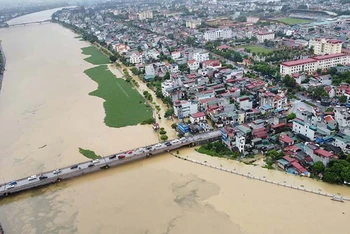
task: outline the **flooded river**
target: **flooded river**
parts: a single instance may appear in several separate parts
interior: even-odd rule
[[[118,233],[141,234],[234,233],[347,233],[347,222],[350,216],[350,203],[338,203],[327,198],[256,181],[198,165],[178,159],[168,154],[155,157],[43,188],[30,191],[11,197],[0,200],[0,220],[6,233],[56,233],[113,234]],[[0,100],[0,179],[5,181],[86,160],[78,151],[79,147],[90,149],[104,155],[156,142],[158,137],[149,126],[137,126],[115,129],[106,127],[103,122],[104,117],[103,100],[87,94],[98,86],[82,72],[92,66],[84,61],[80,48],[89,45],[77,39],[73,33],[56,24],[45,24],[5,29],[0,29],[0,36],[7,58],[7,65]],[[198,154],[192,149],[180,149],[180,155],[239,170],[246,171],[280,181],[285,181],[324,191],[350,196],[348,189],[260,168]]]

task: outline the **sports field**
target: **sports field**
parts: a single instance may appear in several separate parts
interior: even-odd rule
[[[248,49],[253,53],[263,53],[267,54],[273,51],[273,50],[266,48],[258,46],[244,46],[244,48]]]
[[[283,18],[277,19],[277,21],[290,25],[299,24],[306,24],[312,22],[311,20],[302,19],[294,18],[287,17]]]
[[[89,94],[93,96],[99,97],[105,100],[104,107],[106,115],[104,121],[107,126],[116,128],[138,124],[145,120],[152,118],[152,108],[146,104],[144,99],[131,85],[131,84],[122,79],[118,78],[110,71],[106,65],[102,65],[86,70],[85,73],[98,84],[98,89]]]
[[[83,59],[86,61],[95,65],[107,64],[111,63],[110,62],[109,58],[105,55],[99,50],[94,46],[90,46],[88,47],[82,48],[82,53],[85,55],[90,55],[90,57]]]

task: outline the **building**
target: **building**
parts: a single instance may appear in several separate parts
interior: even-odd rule
[[[190,21],[186,21],[186,27],[193,29],[197,28],[200,24],[201,26],[201,20],[188,20]]]
[[[322,55],[337,54],[341,53],[342,49],[342,41],[333,39],[315,38],[317,39],[310,40],[309,43],[309,47],[312,48],[313,48],[315,56],[316,55]]]
[[[174,114],[180,119],[188,117],[192,114],[194,114],[198,112],[198,103],[195,101],[179,100],[174,103]]]
[[[275,37],[275,33],[273,32],[260,32],[256,34],[257,38],[259,43],[263,43],[266,40],[273,40]]]
[[[198,62],[199,63],[203,62],[204,61],[209,60],[209,53],[205,51],[196,51],[198,52],[194,52],[192,55],[192,58]]]
[[[257,23],[260,19],[259,17],[248,16],[247,18],[247,22],[249,23],[253,23],[253,24]]]
[[[243,135],[237,134],[236,137],[236,146],[238,149],[240,153],[244,153],[244,152],[245,147],[246,139]]]
[[[192,124],[197,123],[202,121],[206,121],[206,116],[204,112],[200,112],[192,114],[190,116],[190,121]]]
[[[207,60],[203,62],[202,63],[202,68],[205,69],[217,69],[221,68],[222,65],[220,61],[218,60]]]
[[[312,143],[306,142],[305,145],[305,153],[309,155],[312,159],[314,163],[320,161],[326,166],[332,160],[336,158],[338,158],[332,153],[327,151]]]
[[[339,126],[339,128],[349,128],[350,126],[350,111],[344,108],[335,108],[334,111],[334,117],[337,122]]]
[[[286,94],[282,91],[280,91],[276,94],[275,94],[271,92],[259,92],[259,105],[265,109],[268,109],[268,107],[271,107],[271,109],[279,111],[282,111],[287,106],[288,102]]]
[[[342,151],[346,154],[349,154],[350,152],[350,137],[346,135],[337,135],[333,137],[334,141],[332,143],[333,146],[340,147]]]
[[[187,63],[187,65],[190,69],[190,71],[194,71],[198,69],[199,67],[199,62],[195,61],[197,60],[191,59],[193,60],[189,60]]]
[[[137,52],[132,52],[130,55],[130,56],[129,60],[131,64],[136,64],[143,63],[143,53]]]
[[[152,19],[153,17],[153,12],[151,11],[143,11],[145,12],[141,12],[138,14],[138,18],[139,20]]]
[[[350,54],[340,53],[339,54],[335,54],[319,56],[315,56],[315,57],[281,63],[280,68],[280,73],[283,75],[290,75],[295,73],[304,72],[313,72],[318,70],[319,69],[327,69],[335,66],[339,64],[346,65],[350,63]]]
[[[206,31],[204,34],[204,39],[207,41],[219,40],[230,39],[232,38],[233,34],[232,30],[229,28],[225,28],[221,29],[217,29]]]
[[[294,133],[300,134],[308,138],[312,141],[315,140],[315,135],[317,128],[314,126],[303,121],[303,120],[296,118],[293,121],[293,127],[292,129]]]
[[[179,51],[175,51],[171,52],[171,58],[174,60],[179,59],[181,56],[181,52]]]
[[[127,53],[130,49],[131,48],[127,45],[123,44],[119,44],[115,46],[116,53],[117,52],[120,54]]]

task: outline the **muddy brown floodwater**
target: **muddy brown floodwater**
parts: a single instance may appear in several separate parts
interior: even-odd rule
[[[58,233],[62,234],[71,233],[96,234],[94,233],[160,234],[265,233],[348,233],[347,225],[350,215],[350,203],[340,203],[332,201],[328,198],[260,182],[188,162],[176,158],[168,154],[163,154],[155,157],[46,187],[30,191],[0,200],[0,221],[7,233]],[[103,122],[104,117],[103,100],[87,95],[98,86],[82,72],[92,66],[84,61],[80,48],[89,45],[74,38],[76,35],[56,24],[45,24],[5,29],[0,29],[0,35],[7,58],[7,66],[0,101],[0,179],[5,181],[86,160],[78,152],[78,147],[91,149],[103,155],[157,142],[157,136],[149,126],[136,126],[117,129],[106,127]],[[288,183],[300,183],[313,188],[349,196],[348,188],[326,184],[238,163],[197,154],[193,149],[181,149],[179,154],[214,164],[262,175],[278,181],[288,180]],[[52,13],[40,12],[48,17]]]

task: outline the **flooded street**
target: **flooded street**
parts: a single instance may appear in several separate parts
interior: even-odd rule
[[[33,190],[0,200],[0,221],[7,234],[66,233],[103,234],[181,234],[194,233],[207,234],[218,233],[222,234],[259,233],[347,233],[347,222],[350,216],[350,203],[341,203],[332,201],[328,198],[273,185],[245,178],[178,159],[168,154],[158,156],[39,189]],[[157,142],[158,138],[150,126],[135,126],[117,129],[106,127],[103,121],[105,116],[102,99],[87,95],[98,85],[82,72],[92,66],[83,60],[85,56],[81,54],[81,48],[89,45],[85,42],[79,41],[72,32],[56,24],[48,24],[0,29],[0,38],[7,57],[7,63],[2,90],[0,96],[0,174],[1,180],[6,181],[87,160],[78,151],[79,147],[93,150],[98,154],[105,155]],[[198,154],[192,149],[180,149],[180,155],[226,167],[249,172],[257,176],[265,176],[275,180],[304,185],[305,187],[317,189],[350,197],[349,188],[334,186],[308,179],[302,178],[239,163]],[[47,15],[53,13],[41,12]]]

